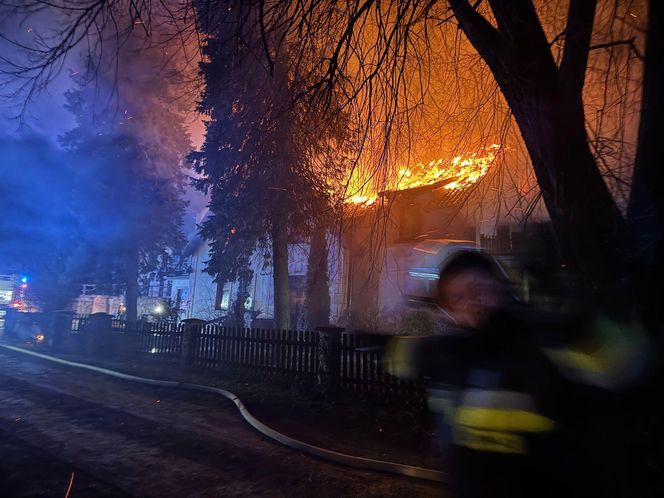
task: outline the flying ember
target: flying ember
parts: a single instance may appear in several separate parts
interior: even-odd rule
[[[484,177],[493,163],[500,148],[501,144],[494,144],[473,154],[456,156],[450,160],[440,159],[433,160],[426,164],[418,163],[411,167],[400,168],[395,178],[379,188],[375,188],[371,181],[362,181],[361,176],[355,169],[351,176],[348,191],[352,194],[345,199],[345,203],[366,207],[373,205],[383,192],[400,191],[448,181],[441,187],[448,190],[464,189],[474,184]]]

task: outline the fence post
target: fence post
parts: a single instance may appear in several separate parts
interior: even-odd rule
[[[72,328],[72,324],[74,313],[66,310],[59,310],[53,312],[51,316],[49,332],[47,339],[47,344],[56,351],[60,351],[62,348],[66,338],[70,336]]]
[[[134,322],[124,322],[124,328],[121,332],[111,333],[113,348],[113,352],[125,359],[128,359],[133,357],[139,353],[139,336],[146,328],[149,332],[151,324],[141,320]]]
[[[318,366],[317,379],[319,388],[326,394],[334,392],[340,380],[341,350],[341,334],[345,329],[341,327],[328,326],[324,327],[315,327],[319,337],[318,346]]]
[[[201,319],[191,318],[189,319],[182,320],[183,326],[181,350],[181,366],[186,368],[190,367],[193,363],[195,353],[196,337],[200,332],[206,322]]]
[[[104,349],[105,344],[109,342],[107,339],[111,332],[112,322],[112,315],[105,313],[94,313],[89,316],[87,325],[85,329],[84,341],[85,345],[85,353],[89,355],[96,355]]]

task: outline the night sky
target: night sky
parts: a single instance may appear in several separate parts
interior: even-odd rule
[[[53,147],[51,154],[58,155],[59,144],[58,137],[75,126],[75,121],[71,113],[65,109],[64,93],[73,86],[70,74],[79,70],[77,66],[80,54],[75,51],[68,55],[62,71],[49,86],[38,93],[28,104],[22,116],[20,116],[24,99],[12,98],[9,94],[15,87],[3,80],[0,103],[0,140],[5,146],[15,140],[19,142],[26,140],[41,144],[45,147]],[[4,37],[21,41],[28,41],[34,30],[48,30],[49,25],[36,26],[34,18],[28,25],[15,18],[0,19],[0,31]],[[188,238],[195,232],[195,225],[205,207],[206,199],[196,190],[189,188],[186,197],[190,204],[184,222],[184,231]],[[187,125],[192,138],[192,145],[197,148],[202,141],[203,128],[200,120],[194,119]],[[21,54],[16,47],[5,40],[0,39],[0,52],[9,59],[20,60]],[[21,161],[14,156],[10,164],[7,157],[0,157],[0,167],[4,175],[21,174],[14,161]],[[37,156],[36,151],[26,150],[22,161],[31,161]]]

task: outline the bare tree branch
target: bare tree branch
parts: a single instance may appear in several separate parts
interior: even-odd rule
[[[642,61],[646,60],[644,56],[639,50],[635,43],[637,37],[633,37],[625,40],[618,40],[599,44],[591,45],[588,50],[595,50],[614,47],[616,46],[625,45],[629,46],[637,58]]]

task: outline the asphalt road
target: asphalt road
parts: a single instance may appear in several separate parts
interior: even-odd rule
[[[64,496],[71,481],[70,498],[88,496],[196,497],[201,496],[352,496],[421,497],[446,495],[438,484],[351,469],[324,462],[283,447],[258,435],[241,420],[230,402],[211,395],[148,387],[0,350],[0,495],[5,496]]]

